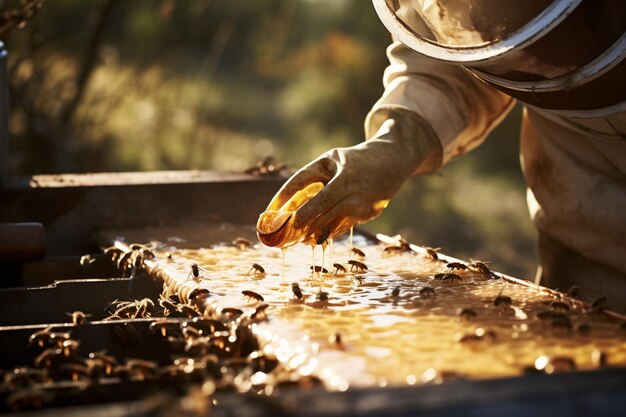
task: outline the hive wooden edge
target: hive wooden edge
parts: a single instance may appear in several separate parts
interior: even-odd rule
[[[261,176],[232,171],[222,171],[182,170],[178,171],[119,172],[51,174],[9,177],[0,182],[0,190],[55,188],[142,185],[174,184],[181,183],[206,183],[246,181],[258,182],[269,181],[283,181],[287,178],[281,174]]]
[[[390,417],[414,415],[427,415],[433,417],[501,415],[512,417],[532,415],[536,417],[553,417],[559,415],[593,416],[600,415],[604,417],[621,416],[626,405],[626,369],[613,368],[594,371],[577,372],[552,375],[529,375],[522,377],[485,380],[458,380],[436,385],[423,385],[403,387],[371,388],[356,388],[343,392],[328,392],[316,389],[302,392],[290,391],[271,397],[248,394],[243,395],[229,392],[218,392],[213,396],[218,405],[205,412],[194,413],[193,415],[218,417],[227,416],[263,417],[270,416],[347,416]],[[180,415],[183,410],[169,408],[176,404],[176,396],[172,393],[165,391],[137,401],[100,404],[96,405],[63,407],[17,414],[24,417],[49,417],[61,415],[72,417],[89,415],[93,417],[138,417]]]

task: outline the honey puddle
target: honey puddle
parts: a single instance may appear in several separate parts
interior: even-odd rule
[[[598,353],[602,351],[610,366],[626,366],[626,332],[619,321],[596,312],[583,311],[582,307],[565,299],[564,305],[549,303],[560,300],[545,291],[470,271],[455,271],[462,281],[434,279],[436,273],[449,272],[445,262],[433,260],[424,253],[401,253],[391,256],[383,256],[384,245],[371,243],[355,234],[354,245],[365,253],[365,258],[350,258],[350,243],[345,239],[328,246],[325,251],[327,273],[314,273],[311,269],[311,246],[299,245],[289,248],[284,259],[281,250],[256,245],[252,248],[239,249],[230,245],[219,245],[201,249],[177,248],[175,243],[153,244],[157,260],[151,261],[149,269],[183,297],[196,287],[208,288],[214,296],[208,300],[216,307],[236,307],[248,312],[254,310],[255,302],[244,298],[241,291],[250,290],[264,296],[269,320],[254,325],[254,330],[266,343],[264,350],[301,373],[320,376],[330,389],[344,390],[351,386],[377,386],[418,384],[456,375],[469,379],[519,376],[542,355],[572,358],[578,370],[595,369],[599,366]],[[569,324],[537,318],[537,313],[549,311],[569,317]],[[367,265],[367,272],[350,272],[349,259],[357,260]],[[202,268],[199,282],[193,281],[189,271],[193,262]],[[305,297],[302,301],[295,298],[290,285],[298,283]],[[494,299],[499,296],[511,298],[511,305],[494,306]],[[476,318],[462,319],[458,311],[463,308],[473,310]],[[347,272],[336,274],[328,259],[347,267]],[[266,273],[256,273],[250,268],[253,263],[261,265]],[[317,296],[320,291],[328,292],[328,301],[318,301]],[[315,252],[317,265],[321,264],[321,249]],[[433,287],[434,295],[421,291],[424,287]],[[396,297],[391,293],[397,286],[400,292]]]

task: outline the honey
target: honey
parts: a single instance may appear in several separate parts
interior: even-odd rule
[[[261,242],[268,246],[274,247],[285,248],[289,247],[301,242],[315,243],[315,239],[309,235],[309,227],[297,228],[294,225],[295,218],[294,213],[316,195],[324,186],[321,182],[311,184],[295,193],[289,200],[279,207],[273,207],[277,204],[273,201],[265,212],[261,214],[257,223],[257,234]]]
[[[268,320],[255,325],[254,331],[264,343],[264,352],[274,355],[287,367],[297,369],[300,374],[320,376],[330,389],[345,390],[352,386],[378,386],[416,384],[441,381],[451,377],[474,379],[520,376],[540,358],[569,358],[577,370],[594,370],[601,366],[626,366],[626,333],[620,320],[586,309],[579,303],[531,285],[525,285],[470,269],[450,271],[447,264],[453,260],[442,255],[433,260],[424,249],[389,255],[382,244],[370,242],[355,234],[353,244],[366,254],[359,260],[368,266],[367,271],[350,271],[348,265],[350,244],[346,239],[337,241],[326,249],[333,261],[348,267],[346,272],[316,273],[310,269],[311,247],[297,245],[289,248],[283,268],[281,250],[257,245],[253,248],[239,248],[227,245],[218,245],[207,248],[178,248],[175,243],[153,243],[156,259],[148,262],[150,272],[184,299],[197,287],[211,290],[207,308],[236,307],[248,312],[253,308],[241,294],[245,289],[260,294],[268,305]],[[196,262],[204,271],[198,283],[189,278],[189,267]],[[297,299],[292,291],[291,283],[297,283],[304,294],[304,300]],[[248,274],[252,263],[262,265],[266,272],[262,274]],[[435,279],[436,274],[450,275],[453,271],[461,280]],[[328,292],[328,301],[318,300],[320,291]],[[168,260],[164,253],[176,254]]]

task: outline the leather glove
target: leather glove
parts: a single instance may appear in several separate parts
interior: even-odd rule
[[[371,139],[352,147],[332,149],[300,169],[282,186],[260,218],[257,229],[260,240],[267,245],[284,247],[299,242],[320,244],[349,230],[353,225],[365,222],[379,215],[407,178],[413,174],[432,172],[440,167],[443,153],[440,142],[427,124],[417,114],[407,111],[395,110]],[[280,229],[290,237],[281,239],[263,239],[269,236],[266,232]],[[282,212],[270,228],[264,220],[264,214]]]

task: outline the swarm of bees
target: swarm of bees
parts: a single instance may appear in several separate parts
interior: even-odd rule
[[[293,384],[301,379],[294,372],[278,366],[278,360],[260,351],[260,343],[251,329],[251,325],[268,319],[268,306],[260,294],[249,290],[242,291],[243,296],[256,303],[255,307],[246,312],[236,308],[223,308],[219,310],[200,310],[195,300],[211,295],[208,290],[198,289],[188,295],[188,303],[182,303],[179,297],[164,291],[157,304],[149,298],[129,301],[116,300],[110,303],[111,315],[108,320],[123,320],[120,325],[112,328],[115,338],[121,342],[134,338],[136,343],[141,343],[145,336],[131,324],[133,319],[152,319],[148,330],[163,338],[175,353],[169,362],[160,362],[138,358],[113,356],[105,351],[82,352],[80,341],[72,335],[73,331],[60,332],[49,326],[30,335],[27,344],[37,351],[30,367],[18,367],[5,374],[0,392],[7,389],[6,406],[13,411],[42,408],[53,402],[55,397],[48,388],[58,383],[74,383],[81,387],[97,384],[101,378],[114,378],[133,381],[158,381],[199,386],[210,383],[218,390],[250,391],[268,394]],[[88,324],[88,314],[78,311],[69,314],[76,327]],[[266,375],[262,382],[251,384],[249,378],[260,371]],[[309,386],[318,386],[322,383],[316,377],[303,377]],[[298,285],[294,283],[293,292],[303,297]],[[324,299],[324,292],[317,296]]]
[[[113,311],[107,319],[110,320],[137,319],[135,318],[147,318],[151,317],[155,307],[154,302],[149,298],[145,298],[141,300],[125,301],[116,300],[110,303],[110,306],[113,307]]]
[[[129,246],[129,250],[125,252],[121,249],[115,246],[104,248],[103,251],[107,256],[110,256],[112,261],[116,263],[117,268],[122,270],[123,274],[125,274],[127,270],[131,270],[130,277],[135,277],[139,271],[143,269],[145,260],[150,260],[155,258],[154,254],[150,249],[150,248],[144,245],[134,243]],[[83,260],[81,259],[81,265]]]
[[[253,331],[254,325],[270,319],[272,299],[252,290],[241,290],[241,296],[247,301],[238,307],[219,307],[205,301],[210,297],[218,297],[219,292],[197,287],[188,294],[180,291],[180,297],[173,288],[165,288],[159,299],[115,300],[109,305],[110,315],[106,320],[115,320],[112,330],[117,339],[141,343],[144,336],[130,322],[137,319],[149,321],[150,335],[166,342],[175,353],[169,362],[158,362],[137,358],[115,357],[106,351],[82,352],[80,342],[73,332],[56,331],[51,327],[34,332],[27,342],[37,353],[30,367],[16,368],[5,374],[3,384],[11,390],[6,402],[12,410],[41,407],[55,400],[43,386],[61,381],[93,385],[99,378],[110,377],[134,381],[167,381],[211,388],[209,392],[222,389],[270,393],[282,385],[292,385],[301,378],[280,366],[277,359],[262,352],[260,343]],[[482,261],[470,260],[466,262],[447,260],[438,254],[437,249],[425,248],[425,255],[437,269],[424,280],[431,286],[412,287],[393,280],[394,284],[385,288],[385,301],[397,304],[419,295],[418,304],[429,306],[443,300],[455,286],[462,288],[473,278],[482,279],[500,278]],[[572,315],[581,313],[581,309],[565,297],[541,304],[542,310],[532,316],[541,328],[556,335],[589,334],[593,330],[588,323],[576,323]],[[490,314],[500,317],[521,302],[513,292],[513,298],[501,293],[485,298],[482,306],[460,307],[451,313],[455,320],[479,323]],[[367,256],[362,250],[352,246],[347,264],[334,263],[329,270],[319,265],[310,266],[311,273],[346,275],[361,281],[368,276],[368,266],[363,262]],[[126,252],[112,246],[105,251],[123,271],[143,269],[145,261],[155,257],[147,246],[134,244]],[[462,345],[459,349],[479,349],[501,341],[503,334],[479,327],[470,332],[457,335],[455,340]],[[575,370],[577,365],[571,358],[542,356],[526,371],[553,373]],[[307,296],[316,301],[305,305],[321,308],[331,307],[329,292],[321,290],[305,294],[297,281],[291,284],[290,303],[303,304]],[[409,243],[400,238],[399,243],[383,248],[383,256],[417,254]],[[206,276],[206,271],[196,263],[190,263],[187,278],[199,283]],[[433,371],[433,375],[423,376],[422,383],[457,378],[457,374]],[[91,326],[88,314],[78,311],[69,314],[75,326]],[[266,269],[254,262],[247,273],[255,281],[265,278]],[[601,312],[606,306],[606,296],[593,301],[585,314]],[[327,338],[331,347],[341,350],[347,349],[339,332]],[[243,252],[254,246],[248,239],[238,238],[232,241],[232,246]],[[605,352],[594,351],[594,362],[599,367],[606,366],[609,360]],[[250,377],[259,372],[266,374],[262,383],[252,384]],[[573,287],[567,292],[570,297],[580,297],[580,288]],[[317,386],[320,382],[313,378],[307,381]],[[89,266],[91,258],[85,258],[84,264]]]

